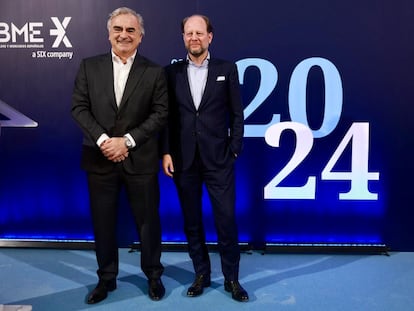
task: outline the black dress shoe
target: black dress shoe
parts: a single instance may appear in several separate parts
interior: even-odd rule
[[[108,292],[109,291],[114,291],[117,287],[115,279],[107,281],[101,280],[100,280],[95,288],[90,294],[88,297],[87,303],[90,304],[94,304],[99,302],[107,298]]]
[[[151,299],[157,301],[162,299],[165,294],[165,289],[162,283],[161,279],[152,279],[148,281],[148,294]]]
[[[247,302],[249,299],[247,292],[243,288],[239,283],[238,281],[229,281],[225,280],[224,285],[225,289],[227,292],[231,292],[232,296],[233,299],[242,302]]]
[[[203,293],[203,289],[206,287],[209,287],[211,284],[211,280],[209,275],[201,274],[202,275],[197,275],[194,281],[190,287],[189,287],[187,292],[187,296],[191,297],[195,297],[200,295]]]

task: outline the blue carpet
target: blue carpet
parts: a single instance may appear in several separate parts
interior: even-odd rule
[[[0,305],[31,305],[34,311],[99,310],[179,310],[187,311],[206,310],[287,310],[382,311],[414,310],[414,253],[407,252],[393,253],[388,256],[380,255],[332,254],[264,254],[258,253],[242,254],[240,270],[240,281],[250,295],[250,302],[240,303],[232,300],[224,289],[218,253],[211,253],[212,270],[212,286],[206,289],[202,296],[194,298],[186,297],[186,291],[193,279],[192,264],[185,252],[163,252],[162,259],[165,269],[163,280],[166,290],[166,297],[157,303],[147,297],[147,282],[139,267],[139,252],[130,253],[128,249],[120,249],[120,270],[117,290],[110,293],[107,299],[96,305],[85,305],[86,294],[97,284],[95,253],[89,250],[73,250],[0,248]]]

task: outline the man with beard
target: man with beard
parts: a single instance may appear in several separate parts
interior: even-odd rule
[[[200,15],[194,15],[184,19],[181,24],[184,43],[188,53],[185,61],[174,63],[166,68],[169,91],[169,122],[162,139],[163,165],[163,172],[174,179],[184,217],[184,228],[188,243],[189,254],[193,262],[196,278],[187,291],[187,296],[194,297],[202,294],[204,288],[211,285],[211,268],[202,220],[202,185],[206,186],[212,206],[218,241],[225,290],[232,293],[232,298],[238,301],[248,301],[248,295],[238,281],[240,253],[238,242],[238,235],[235,217],[235,188],[234,163],[242,148],[244,121],[236,64],[210,57],[208,49],[213,37],[213,29],[208,17]]]

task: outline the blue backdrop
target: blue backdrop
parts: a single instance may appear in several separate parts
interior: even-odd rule
[[[414,4],[409,0],[349,1],[277,1],[159,0],[123,1],[3,0],[0,7],[0,239],[92,240],[85,175],[79,166],[82,134],[70,117],[71,96],[74,78],[81,58],[110,51],[106,27],[108,13],[120,6],[129,6],[144,15],[146,33],[139,52],[164,66],[185,56],[179,25],[184,16],[199,12],[211,18],[215,31],[210,51],[212,55],[237,62],[246,118],[244,150],[237,162],[237,213],[241,241],[260,246],[266,243],[294,244],[298,243],[385,244],[395,250],[414,250],[412,187],[414,141],[412,75],[414,71],[414,40]],[[163,236],[165,242],[184,242],[181,214],[172,180],[160,175]],[[121,197],[119,239],[122,246],[137,239],[126,201]],[[210,206],[206,196],[204,209],[209,240],[216,240]]]

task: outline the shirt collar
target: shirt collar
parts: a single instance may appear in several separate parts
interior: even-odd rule
[[[123,64],[123,63],[120,57],[116,55],[112,49],[111,48],[112,59],[113,61],[118,63]],[[134,54],[127,59],[127,63],[133,63],[134,60],[136,56],[137,52],[137,50],[135,50]]]
[[[210,60],[210,53],[208,52],[207,56],[204,60],[201,65],[198,65],[193,62],[190,58],[188,54],[187,53],[186,59],[187,63],[193,66],[200,67],[207,67]]]

